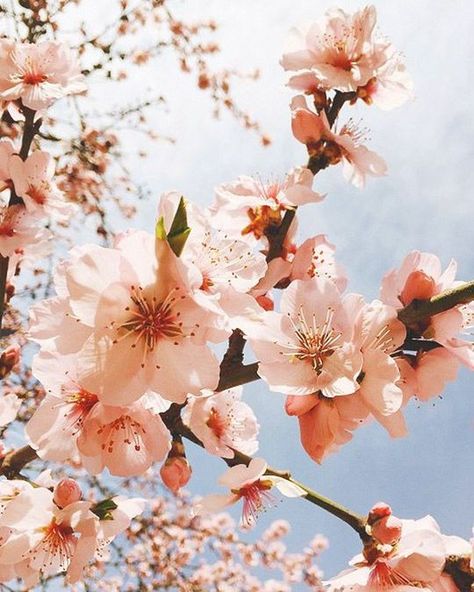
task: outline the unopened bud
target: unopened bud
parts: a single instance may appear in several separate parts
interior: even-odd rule
[[[422,271],[418,270],[409,274],[406,280],[404,288],[400,295],[400,299],[405,306],[409,305],[414,300],[423,300],[431,298],[433,296],[435,288],[435,284],[434,280]]]
[[[160,469],[160,474],[164,485],[176,495],[181,487],[185,486],[191,478],[192,470],[186,458],[183,444],[181,438],[175,438],[173,440],[171,449],[165,462]]]
[[[56,486],[54,490],[54,501],[58,507],[63,508],[69,505],[78,501],[82,498],[82,493],[81,489],[79,485],[74,479],[67,478],[60,481]]]
[[[392,515],[392,511],[389,505],[383,502],[379,502],[373,506],[368,515],[367,523],[368,525],[369,533],[380,545],[392,545],[398,542],[401,536],[402,526],[401,520]]]
[[[6,348],[3,352],[0,357],[0,378],[5,378],[11,372],[14,367],[20,360],[20,347],[17,345],[11,345]]]
[[[182,457],[173,457],[167,459],[160,469],[160,474],[164,485],[176,495],[180,489],[188,483],[191,477],[192,470],[186,458]]]

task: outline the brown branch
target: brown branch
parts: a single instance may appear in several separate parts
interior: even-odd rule
[[[428,300],[415,300],[407,306],[398,312],[398,319],[408,327],[416,326],[419,322],[446,311],[459,305],[466,304],[474,300],[474,281],[470,281],[452,289],[444,291]]]
[[[30,446],[26,445],[26,446],[10,452],[4,457],[0,469],[0,475],[4,475],[9,479],[16,478],[24,467],[29,463],[38,458],[37,454]]]
[[[270,467],[268,467],[266,473],[267,475],[280,477],[299,487],[305,491],[305,495],[302,497],[311,503],[327,511],[340,519],[353,528],[364,541],[367,537],[365,527],[366,521],[363,516],[353,512],[340,504],[326,497],[303,484],[293,479],[289,471],[281,470]],[[172,428],[173,432],[178,433],[184,438],[203,448],[202,443],[187,426],[186,427],[178,418]],[[240,464],[248,465],[253,458],[234,450],[235,453],[234,458],[228,458],[222,459],[229,466],[234,466]]]

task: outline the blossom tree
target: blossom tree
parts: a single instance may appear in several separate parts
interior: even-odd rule
[[[330,167],[341,165],[344,178],[358,189],[388,171],[383,158],[366,146],[365,132],[348,115],[358,101],[387,111],[412,98],[413,85],[398,51],[376,28],[376,11],[372,5],[350,14],[337,8],[296,30],[281,62],[294,95],[288,112],[294,139],[305,146],[308,160],[270,183],[245,175],[216,186],[214,200],[204,208],[172,190],[157,199],[156,216],[148,228],[113,233],[106,202],[120,180],[129,186],[131,175],[115,178],[111,165],[124,166],[123,153],[114,161],[115,125],[90,129],[79,102],[93,90],[94,71],[108,79],[123,80],[127,75],[116,63],[143,65],[166,46],[175,49],[183,70],[197,69],[199,88],[209,91],[216,108],[227,107],[247,128],[260,129],[229,97],[229,72],[211,75],[206,58],[218,49],[194,41],[198,35],[215,27],[211,22],[191,26],[175,19],[165,2],[118,2],[117,19],[98,33],[90,33],[85,22],[74,40],[58,33],[82,2],[25,0],[18,9],[5,9],[7,22],[16,24],[16,35],[0,39],[0,98],[6,137],[0,141],[0,180],[3,200],[0,228],[0,320],[4,347],[0,360],[3,389],[0,412],[3,439],[0,488],[0,581],[9,589],[51,588],[64,574],[67,588],[117,590],[290,590],[298,582],[310,589],[416,589],[469,591],[474,582],[473,544],[455,535],[443,534],[434,518],[398,519],[388,504],[369,499],[363,516],[298,481],[290,471],[274,468],[257,453],[260,427],[251,403],[241,398],[246,384],[259,380],[281,396],[286,413],[298,419],[302,451],[318,464],[349,443],[355,430],[375,420],[395,439],[407,435],[403,411],[414,397],[425,402],[440,394],[462,366],[474,370],[474,345],[468,336],[474,324],[474,282],[459,281],[454,259],[444,270],[436,254],[413,251],[382,278],[379,299],[368,301],[361,294],[346,292],[347,278],[326,235],[297,239],[298,216],[305,206],[327,198],[314,188],[314,178]],[[328,542],[318,534],[301,553],[290,553],[283,541],[291,525],[278,519],[255,542],[245,542],[238,529],[251,530],[264,510],[274,508],[279,495],[322,508],[360,535],[361,551],[347,570],[324,582],[316,561]],[[186,447],[198,446],[227,464],[214,493],[193,499],[183,490],[193,474]],[[80,241],[71,230],[75,216],[98,216],[99,244]],[[70,102],[79,118],[79,137],[50,112]],[[136,46],[147,26],[164,26],[169,36],[147,48]],[[25,287],[19,282],[32,276],[45,255],[52,265],[41,284]],[[156,103],[149,101],[119,112],[118,122],[133,114],[146,131],[144,111]],[[239,527],[224,510],[236,503],[243,508]],[[64,138],[66,149],[61,155],[53,146]],[[124,215],[131,213],[120,198],[116,203]],[[268,393],[269,404],[278,405],[278,397]],[[255,361],[243,361],[249,350]]]

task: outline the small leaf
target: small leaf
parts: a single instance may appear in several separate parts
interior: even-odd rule
[[[100,520],[113,520],[113,516],[112,511],[118,508],[118,505],[114,502],[112,498],[108,498],[99,502],[92,507],[91,508],[91,512],[98,516]]]
[[[183,197],[181,197],[169,231],[167,235],[167,239],[175,255],[179,257],[189,236],[191,229],[188,225],[186,207],[185,201]]]

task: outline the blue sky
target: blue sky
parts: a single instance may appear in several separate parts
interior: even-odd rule
[[[376,0],[380,28],[404,54],[415,84],[416,100],[396,110],[385,112],[363,106],[350,114],[371,128],[371,146],[387,159],[389,176],[370,180],[362,192],[346,184],[338,168],[318,175],[314,188],[329,195],[323,203],[307,206],[301,219],[300,238],[326,232],[350,278],[349,290],[363,293],[368,298],[376,298],[383,273],[397,265],[412,248],[437,253],[446,265],[452,256],[458,260],[460,279],[474,278],[474,256],[472,240],[474,167],[472,79],[474,74],[474,10],[469,0]],[[212,17],[220,24],[218,35],[222,48],[222,64],[247,70],[259,69],[262,77],[256,82],[242,82],[236,93],[240,102],[258,119],[274,141],[267,149],[226,114],[218,123],[211,116],[209,102],[190,78],[177,74],[173,58],[161,58],[156,74],[162,87],[171,97],[169,113],[158,112],[152,118],[157,130],[176,137],[177,145],[149,145],[150,158],[135,164],[156,198],[162,191],[179,190],[188,198],[207,205],[212,199],[214,186],[246,173],[274,179],[305,160],[305,149],[291,137],[288,105],[291,95],[284,85],[285,75],[278,64],[287,29],[307,19],[315,19],[334,3],[321,0],[207,0],[190,0],[176,5],[183,16]],[[389,502],[399,517],[420,517],[430,512],[447,532],[469,537],[473,521],[472,492],[474,487],[472,377],[464,371],[457,382],[449,386],[443,398],[425,405],[412,404],[407,411],[410,436],[394,442],[375,424],[359,430],[351,443],[319,467],[307,458],[300,447],[296,422],[282,412],[283,396],[269,392],[261,382],[245,389],[245,398],[254,408],[261,424],[261,454],[274,466],[291,469],[297,478],[363,514],[379,499]],[[320,561],[327,575],[335,574],[359,548],[358,539],[347,526],[304,501],[284,501],[272,512],[263,515],[259,529],[276,517],[288,519],[293,527],[290,544],[297,550],[318,531],[329,538],[331,546]],[[199,450],[188,450],[195,471],[190,490],[198,494],[217,490],[214,479],[226,468],[218,459],[209,459]],[[141,209],[135,225],[150,229],[156,206],[153,200]],[[355,1],[344,1],[337,5],[352,11],[364,5]],[[137,77],[136,93],[145,88]],[[143,138],[131,136],[131,143],[143,142]]]

